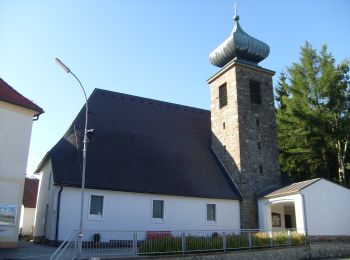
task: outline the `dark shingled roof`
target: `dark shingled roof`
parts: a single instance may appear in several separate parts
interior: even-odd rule
[[[0,77],[0,101],[2,101],[16,105],[38,112],[36,115],[40,115],[40,114],[44,113],[43,109],[41,108],[30,100],[25,97],[18,92],[9,85],[2,79]]]
[[[37,179],[33,179],[25,178],[24,190],[23,195],[23,203],[24,207],[31,208],[36,208],[36,203],[38,190],[39,180]]]
[[[235,199],[242,199],[239,192],[218,161],[211,149],[210,111],[128,95],[99,89],[95,89],[89,99],[89,118],[88,128],[92,128],[96,131],[89,139],[87,157],[86,180],[86,187],[90,188],[134,192],[210,198]],[[55,184],[80,187],[81,183],[81,143],[85,120],[85,109],[84,106],[65,135],[52,149],[49,153],[52,163]],[[77,132],[79,151],[77,151],[74,126]]]

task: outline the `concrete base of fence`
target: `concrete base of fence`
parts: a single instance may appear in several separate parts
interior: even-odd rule
[[[210,253],[203,253],[184,255],[150,256],[140,257],[135,258],[139,260],[143,259],[172,260],[197,260],[201,259],[206,260],[228,260],[245,259],[249,260],[266,259],[281,259],[285,260],[306,259],[330,257],[339,257],[350,256],[350,242],[319,242],[317,243],[312,243],[306,246],[285,247],[277,248],[271,248],[248,250],[233,251],[222,253],[224,252]]]

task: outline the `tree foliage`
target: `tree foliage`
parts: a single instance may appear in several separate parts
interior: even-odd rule
[[[324,45],[319,53],[307,41],[301,49],[300,61],[287,68],[287,72],[280,75],[276,90],[276,98],[277,108],[276,112],[280,154],[281,169],[296,181],[317,177],[322,177],[336,181],[344,185],[349,185],[349,177],[350,153],[349,149],[350,135],[350,100],[349,61],[344,61],[337,65],[333,56],[326,50],[328,46]]]

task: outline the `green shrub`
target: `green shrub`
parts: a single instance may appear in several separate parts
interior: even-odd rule
[[[249,244],[247,236],[243,233],[240,235],[227,235],[226,238],[226,248],[230,249],[231,248],[244,248],[249,247]]]
[[[274,246],[291,245],[301,245],[305,244],[305,235],[297,232],[290,232],[289,238],[287,232],[275,232],[273,233],[272,234],[272,245]],[[254,247],[271,246],[271,241],[270,234],[266,232],[260,232],[252,235],[252,246]]]
[[[284,232],[276,232],[274,233],[273,234],[273,244],[274,246],[283,245],[288,245],[289,243],[288,233]]]
[[[186,237],[186,250],[188,251],[192,251],[201,250],[199,251],[208,250],[215,250],[222,249],[223,247],[223,241],[221,236],[216,233],[215,233],[211,236],[205,237],[201,236],[203,237],[192,236]]]
[[[94,233],[96,234],[93,234],[92,238],[93,242],[100,242],[101,238],[101,235],[98,233]]]
[[[252,236],[252,247],[261,247],[270,246],[271,244],[270,236],[269,233],[261,232],[257,233],[253,233]]]
[[[166,236],[168,237],[156,237],[139,242],[139,253],[159,253],[182,252],[182,241],[181,237]],[[187,236],[185,246],[187,251],[223,250],[223,237],[217,233],[214,233],[210,236]],[[290,232],[290,237],[288,238],[288,232],[274,232],[272,239],[272,246],[279,246],[291,244],[292,245],[303,245],[305,242],[305,236],[297,232]],[[240,234],[230,234],[226,235],[226,248],[229,249],[249,248],[249,240],[248,233],[242,233]],[[271,240],[270,233],[266,232],[251,233],[252,247],[267,247],[271,246]]]
[[[155,253],[168,252],[172,252],[181,251],[182,249],[181,237],[174,237],[170,236],[168,237],[156,238],[152,239],[148,239],[140,242],[139,245],[139,253],[150,253],[154,252]]]
[[[305,235],[297,232],[291,232],[290,235],[291,245],[304,245],[306,241],[306,239]]]

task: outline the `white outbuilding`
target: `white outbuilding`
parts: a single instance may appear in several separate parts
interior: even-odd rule
[[[261,196],[258,200],[259,216],[259,225],[261,229],[274,231],[288,229],[296,229],[310,236],[350,236],[350,190],[344,187],[322,178],[318,178],[292,184]]]

